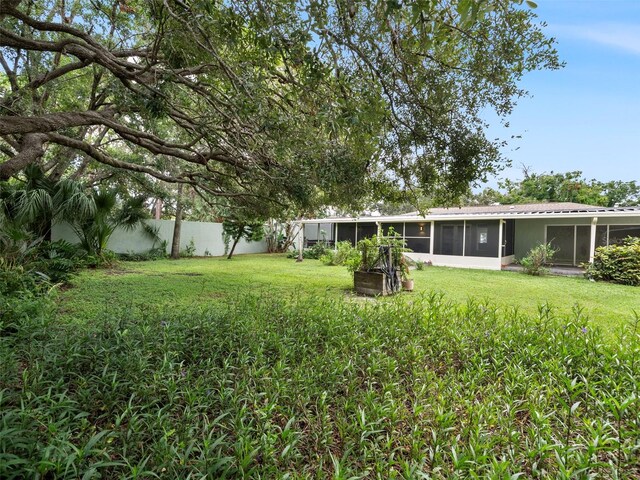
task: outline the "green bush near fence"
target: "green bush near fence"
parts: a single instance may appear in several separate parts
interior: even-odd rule
[[[611,245],[597,248],[594,257],[593,263],[588,266],[586,274],[589,278],[632,286],[640,286],[640,238],[629,237],[624,241],[622,245]]]

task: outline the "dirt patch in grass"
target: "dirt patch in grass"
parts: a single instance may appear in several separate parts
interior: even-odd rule
[[[110,270],[105,270],[105,274],[107,275],[114,276],[136,273],[136,272],[132,270],[118,269],[108,269]]]
[[[173,275],[188,276],[192,277],[199,276],[203,276],[205,275],[201,273],[187,272],[179,272],[181,273],[176,273]]]

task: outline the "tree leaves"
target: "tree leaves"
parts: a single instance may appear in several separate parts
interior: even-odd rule
[[[1,12],[7,20],[3,48],[21,61],[4,69],[20,81],[0,102],[6,125],[35,117],[52,121],[22,144],[17,131],[0,141],[0,174],[6,178],[30,162],[46,166],[46,171],[79,176],[107,168],[136,172],[154,180],[189,183],[211,198],[225,198],[244,209],[283,211],[293,204],[306,209],[327,205],[358,207],[366,196],[382,199],[419,188],[447,203],[467,189],[468,183],[500,169],[499,144],[484,137],[482,112],[488,109],[506,116],[522,93],[516,83],[527,70],[559,67],[551,40],[546,39],[520,0],[379,1],[315,0],[304,3],[288,0],[227,2],[122,2],[115,10],[84,0],[73,3],[73,13],[53,0],[47,0],[37,9],[3,4]],[[54,158],[51,144],[67,154]],[[69,112],[78,113],[62,122],[59,117]],[[31,83],[35,71],[40,81]]]

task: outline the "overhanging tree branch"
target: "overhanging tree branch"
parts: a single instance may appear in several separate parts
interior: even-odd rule
[[[23,137],[18,153],[12,156],[11,158],[0,165],[0,180],[7,180],[21,171],[29,165],[38,161],[44,154],[44,145],[48,138],[46,134],[36,133],[29,133]]]
[[[43,0],[44,8],[33,8],[34,2],[0,0],[0,27],[1,65],[9,77],[10,93],[0,100],[0,136],[6,144],[0,148],[0,173],[6,179],[31,162],[46,164],[50,175],[82,176],[100,166],[140,173],[161,181],[190,183],[209,195],[276,204],[294,203],[304,208],[326,201],[356,206],[364,195],[386,195],[396,190],[399,177],[403,188],[442,186],[446,191],[460,192],[468,182],[500,166],[496,143],[484,138],[479,111],[494,108],[500,116],[508,111],[520,92],[514,83],[525,70],[559,65],[551,43],[532,22],[531,14],[511,0],[447,0],[409,4],[380,9],[380,3],[328,0],[303,13],[298,3],[284,0],[213,3],[206,10],[194,2],[174,1],[136,2],[120,12],[114,2],[109,9],[85,0],[74,3],[73,13],[65,16],[66,4]],[[47,142],[65,147],[46,148]]]

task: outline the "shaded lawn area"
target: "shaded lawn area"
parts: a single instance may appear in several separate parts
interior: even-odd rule
[[[123,262],[115,269],[84,272],[74,280],[74,287],[61,294],[62,312],[85,318],[114,304],[140,305],[144,304],[189,306],[214,302],[253,291],[271,291],[275,294],[288,296],[297,292],[301,294],[351,296],[352,279],[345,267],[328,267],[315,260],[309,260],[299,263],[282,255],[239,255],[230,260],[223,258],[196,258],[177,261],[166,260],[150,262]],[[448,301],[463,303],[471,298],[507,309],[515,306],[525,313],[536,314],[541,305],[547,304],[561,315],[572,314],[575,308],[582,308],[582,315],[609,333],[615,333],[622,325],[634,319],[634,310],[640,314],[640,288],[593,282],[583,278],[557,277],[531,277],[521,273],[435,267],[429,267],[422,271],[413,270],[416,292],[402,294],[405,299],[434,291],[443,293]]]

